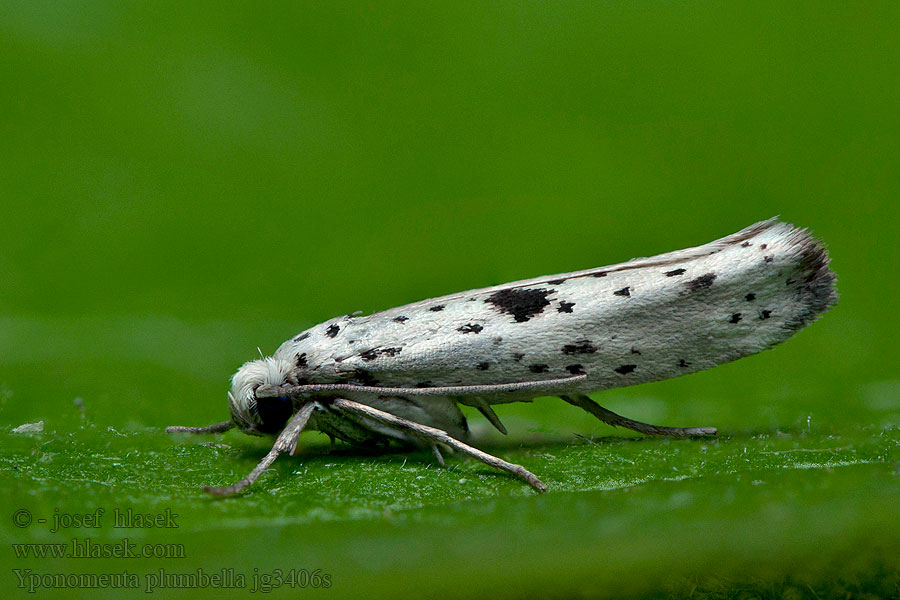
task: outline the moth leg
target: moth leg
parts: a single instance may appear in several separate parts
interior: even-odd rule
[[[563,400],[588,412],[602,421],[612,426],[617,426],[633,430],[648,435],[661,435],[677,437],[697,437],[713,435],[717,435],[717,429],[712,427],[672,427],[658,426],[629,419],[602,407],[586,395],[578,394],[573,397],[567,396],[560,396]]]
[[[212,425],[200,427],[182,426],[170,426],[165,429],[166,433],[190,433],[197,434],[220,433],[227,431],[234,427],[235,423],[232,421],[223,421],[225,422],[217,423]]]
[[[477,410],[499,431],[505,435],[509,433],[489,404],[483,400],[479,400],[473,403]]]
[[[543,493],[548,488],[535,475],[519,465],[508,462],[479,450],[455,439],[442,430],[410,421],[354,401],[339,398],[332,401],[332,406],[350,415],[363,417],[423,439],[433,443],[440,443],[470,456],[492,467],[505,471],[522,479]]]
[[[441,467],[445,467],[445,462],[441,453],[440,449],[437,444],[431,444],[431,448],[437,460]]]
[[[292,456],[296,449],[299,437],[316,407],[314,403],[310,402],[302,406],[294,415],[279,435],[272,448],[260,462],[246,477],[227,487],[220,487],[204,486],[203,490],[213,495],[226,496],[237,494],[255,482],[264,470],[268,468],[282,452],[288,451]]]

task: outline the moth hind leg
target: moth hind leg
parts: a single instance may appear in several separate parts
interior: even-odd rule
[[[446,431],[417,423],[367,405],[336,397],[329,405],[353,419],[361,419],[376,423],[404,433],[412,437],[420,439],[433,449],[437,458],[439,454],[438,444],[470,456],[490,466],[507,472],[525,481],[541,492],[546,491],[546,486],[532,473],[520,465],[508,462],[470,446],[452,437]],[[441,457],[438,462],[443,462]]]
[[[653,425],[626,418],[604,408],[587,396],[582,394],[577,394],[573,396],[559,396],[563,400],[588,412],[608,425],[622,427],[648,435],[679,437],[699,437],[717,435],[717,429],[713,427],[670,427]]]

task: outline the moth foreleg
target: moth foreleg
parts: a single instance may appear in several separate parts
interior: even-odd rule
[[[621,416],[602,407],[586,395],[578,394],[574,396],[560,396],[563,400],[588,412],[609,425],[622,427],[649,435],[661,435],[677,437],[699,437],[717,434],[717,429],[712,427],[674,427],[658,426],[637,421]]]
[[[294,415],[279,435],[272,448],[259,463],[247,476],[230,486],[220,487],[205,486],[203,490],[214,495],[227,496],[237,494],[255,482],[264,470],[268,468],[282,452],[288,451],[292,456],[296,449],[299,437],[316,407],[315,403],[311,402],[302,406]]]
[[[352,416],[363,417],[384,425],[404,432],[432,443],[440,443],[470,456],[492,467],[505,471],[522,479],[543,493],[548,488],[535,475],[520,465],[510,463],[457,440],[442,430],[410,421],[360,403],[341,398],[332,400],[332,406]]]
[[[232,421],[223,421],[225,422],[217,423],[212,425],[199,427],[187,426],[170,426],[165,429],[166,433],[186,433],[199,434],[222,433],[235,427],[235,423]]]

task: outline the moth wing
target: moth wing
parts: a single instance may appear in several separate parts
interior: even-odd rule
[[[311,352],[303,358],[316,373],[316,382],[344,381],[363,385],[419,388],[529,382],[538,387],[487,395],[491,404],[547,394],[594,391],[679,376],[752,354],[785,340],[837,301],[826,250],[803,230],[770,219],[705,245],[598,268],[547,276],[447,295],[360,317],[345,317],[312,328]],[[541,388],[539,382],[587,374],[588,378],[569,389]],[[284,353],[299,352],[298,348],[289,345]]]

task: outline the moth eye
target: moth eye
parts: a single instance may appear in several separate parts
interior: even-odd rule
[[[256,411],[259,418],[259,424],[257,428],[261,433],[277,433],[282,430],[291,416],[293,411],[292,401],[288,398],[268,397],[256,399]]]

